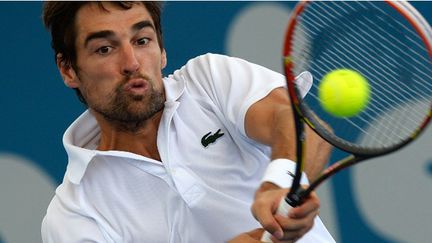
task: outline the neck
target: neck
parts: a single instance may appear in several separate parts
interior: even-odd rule
[[[150,118],[141,122],[132,124],[114,122],[106,120],[102,115],[96,112],[92,111],[101,129],[101,139],[97,149],[103,151],[112,150],[125,151],[134,153],[160,161],[160,157],[157,146],[157,134],[159,125],[163,111],[160,111]]]

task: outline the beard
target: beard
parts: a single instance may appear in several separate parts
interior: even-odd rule
[[[128,132],[135,132],[145,125],[147,121],[159,112],[163,110],[165,101],[165,95],[163,90],[157,90],[154,86],[154,82],[148,82],[149,87],[148,92],[144,95],[133,95],[123,90],[124,85],[129,80],[125,80],[115,89],[109,97],[112,97],[106,105],[93,105],[91,108],[103,116],[108,121],[120,130]]]

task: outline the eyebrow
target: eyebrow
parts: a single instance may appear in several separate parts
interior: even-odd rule
[[[93,32],[88,35],[85,39],[84,46],[87,46],[89,42],[95,39],[106,38],[104,39],[112,37],[116,34],[113,31],[109,30],[103,30],[101,31]],[[151,21],[145,20],[136,23],[132,25],[131,30],[132,28],[132,31],[136,32],[142,29],[146,28],[150,28],[154,30],[155,30],[155,28]]]
[[[154,30],[155,30],[155,28],[151,21],[147,20],[142,21],[138,22],[133,25],[132,26],[132,30],[134,31],[138,31],[145,28],[150,28]]]
[[[86,38],[84,44],[84,46],[87,46],[89,42],[95,39],[107,38],[111,37],[115,35],[113,31],[105,30],[101,31],[95,32],[89,34]]]

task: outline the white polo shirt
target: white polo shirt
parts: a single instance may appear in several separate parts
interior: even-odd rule
[[[63,141],[69,158],[66,174],[50,204],[42,224],[42,239],[47,242],[224,242],[243,232],[260,227],[259,223],[253,218],[250,209],[254,194],[269,160],[270,148],[247,138],[244,128],[244,116],[250,105],[266,96],[272,89],[286,85],[282,75],[240,59],[211,54],[207,54],[191,60],[182,68],[163,80],[167,98],[158,132],[157,143],[162,162],[131,153],[120,151],[96,151],[100,136],[100,130],[94,117],[87,110],[66,130]]]

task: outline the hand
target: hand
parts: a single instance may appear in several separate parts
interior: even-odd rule
[[[274,238],[280,241],[294,241],[299,239],[311,229],[314,222],[314,218],[319,214],[319,200],[316,194],[312,193],[305,201],[303,204],[295,208],[291,209],[287,217],[278,215],[273,215],[276,213],[280,200],[285,197],[289,189],[282,189],[272,183],[264,182],[255,195],[255,200],[252,206],[252,212],[254,216],[268,232],[272,234]]]
[[[227,242],[230,243],[259,243],[260,241],[260,239],[265,229],[259,228],[248,232],[246,232],[241,234],[229,241]]]

